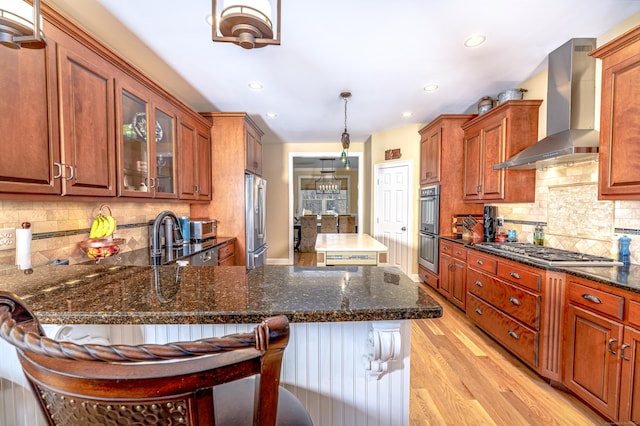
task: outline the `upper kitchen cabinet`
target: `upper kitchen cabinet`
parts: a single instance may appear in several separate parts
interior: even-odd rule
[[[117,79],[117,102],[119,138],[119,155],[118,168],[120,175],[119,195],[134,197],[177,198],[176,121],[176,115],[171,105],[145,88],[134,80],[124,76]]]
[[[506,169],[494,170],[493,166],[502,162],[537,141],[538,117],[538,110],[543,100],[510,100],[461,126],[464,131],[464,202],[535,202],[535,170],[512,170]]]
[[[179,167],[181,172],[179,182],[179,195],[181,199],[196,200],[211,200],[211,155],[210,128],[200,125],[188,117],[184,117],[179,120]]]
[[[4,100],[0,103],[0,129],[2,129],[2,154],[0,158],[0,192],[22,194],[60,194],[61,188],[60,180],[57,176],[61,174],[56,97],[57,92],[55,63],[51,58],[55,51],[55,45],[50,43],[44,50],[0,48],[0,61],[2,68],[0,75],[0,91]]]
[[[262,153],[262,145],[261,138],[263,134],[261,130],[250,120],[249,120],[246,127],[246,152],[245,156],[246,160],[245,170],[261,177],[263,168]]]
[[[593,51],[591,55],[602,60],[602,82],[599,154],[599,191],[601,199],[640,199],[640,170],[637,166],[640,159],[640,145],[637,138],[640,133],[640,93],[637,88],[640,77],[640,26],[639,26]]]

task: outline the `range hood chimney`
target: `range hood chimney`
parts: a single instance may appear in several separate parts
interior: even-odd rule
[[[594,130],[595,96],[595,59],[587,54],[595,48],[596,40],[592,38],[574,38],[558,48],[549,55],[548,60],[547,125],[547,137],[521,151],[503,163],[493,166],[493,169],[510,169],[523,170],[547,167],[597,159],[600,133]]]

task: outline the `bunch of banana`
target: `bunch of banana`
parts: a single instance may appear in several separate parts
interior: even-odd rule
[[[110,215],[104,215],[100,212],[93,221],[90,232],[90,239],[103,238],[112,236],[116,228],[116,222],[114,218]]]

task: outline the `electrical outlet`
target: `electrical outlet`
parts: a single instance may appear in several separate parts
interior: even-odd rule
[[[496,219],[497,225],[500,226],[504,226],[504,217],[502,216],[498,216]]]
[[[0,230],[0,251],[3,250],[16,249],[16,236],[15,229],[11,228],[4,228]]]

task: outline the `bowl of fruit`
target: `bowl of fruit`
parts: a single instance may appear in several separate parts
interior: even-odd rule
[[[97,261],[103,258],[114,256],[120,252],[127,241],[123,238],[97,238],[82,241],[79,245],[83,251],[88,257]]]
[[[91,225],[89,239],[81,242],[80,246],[83,251],[89,258],[94,259],[98,262],[102,258],[110,257],[119,253],[127,240],[120,238],[114,238],[113,235],[116,229],[116,221],[112,215],[111,210],[107,205],[102,205],[98,213],[93,220]]]

